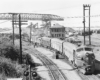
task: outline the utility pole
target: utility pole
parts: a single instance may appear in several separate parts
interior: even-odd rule
[[[84,37],[84,46],[85,44],[85,5],[83,5],[83,19],[84,31],[84,35],[83,33]]]
[[[88,14],[89,22],[89,45],[91,45],[91,41],[90,30],[90,5],[83,5],[83,18],[84,30],[84,46],[85,44],[85,21],[86,23],[85,18],[85,10],[89,10],[89,16]]]
[[[21,35],[21,17],[19,13],[19,29],[20,41],[20,64],[22,64],[22,48]]]
[[[91,45],[91,41],[90,30],[90,4],[89,6],[89,45]]]
[[[13,37],[13,46],[14,44],[14,26],[16,22],[16,18],[17,14],[15,13],[10,13],[8,14],[12,14],[12,25],[13,31],[12,29]]]
[[[19,21],[18,19],[19,23],[18,26],[19,24],[19,29],[20,41],[20,64],[22,64],[22,42],[21,33],[22,29],[21,31],[21,25],[26,25],[26,23],[21,23],[24,22],[28,22],[26,21],[22,21],[21,16],[22,15],[18,14],[18,17]],[[16,24],[17,24],[17,23],[16,22]]]
[[[13,34],[13,46],[14,44],[14,14],[12,14],[12,22]]]
[[[31,44],[31,40],[32,32],[32,22],[30,25],[30,42]]]

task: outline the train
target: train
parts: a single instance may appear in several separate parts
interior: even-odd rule
[[[36,38],[35,41],[33,39],[32,41],[36,43],[36,46],[41,46],[47,48],[52,49],[54,50],[56,54],[56,58],[59,58],[59,54],[65,57],[65,59],[69,60],[75,67],[80,68],[80,70],[81,70],[83,74],[93,74],[95,70],[95,56],[93,50],[94,49],[90,46],[82,45],[84,46],[78,46],[74,44],[70,43],[66,41],[55,38],[43,37],[39,38]]]

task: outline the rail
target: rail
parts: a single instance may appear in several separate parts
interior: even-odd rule
[[[52,79],[53,80],[68,80],[61,70],[59,70],[59,69],[56,65],[56,64],[52,62],[49,58],[44,55],[36,50],[35,51],[34,55],[42,61],[44,65],[48,68],[50,75]]]

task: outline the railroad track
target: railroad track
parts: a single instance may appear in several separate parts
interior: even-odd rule
[[[34,53],[35,51],[34,55],[42,61],[44,65],[48,68],[49,73],[52,79],[50,80],[68,80],[61,70],[59,70],[59,69],[56,65],[55,63],[54,63],[44,55],[38,51],[34,49]],[[77,71],[79,75],[82,79],[83,80],[100,80],[100,75],[85,75],[80,72],[77,70]],[[70,65],[74,68],[73,65],[69,64]],[[32,52],[33,52],[33,51],[32,50]]]
[[[52,79],[50,80],[68,80],[66,76],[65,76],[61,70],[59,70],[59,68],[55,65],[57,64],[53,63],[50,59],[47,58],[49,57],[47,57],[41,53],[36,50],[35,51],[34,55],[42,61],[44,65],[48,68],[49,72],[50,75]]]

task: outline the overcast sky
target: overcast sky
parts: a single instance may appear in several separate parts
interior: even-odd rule
[[[19,13],[19,12],[22,13],[46,13],[58,15],[62,17],[64,17],[65,20],[59,23],[68,27],[77,27],[81,26],[82,27],[83,25],[82,20],[83,22],[83,18],[68,18],[66,17],[82,16],[83,16],[83,4],[90,4],[91,6],[91,15],[100,15],[100,4],[100,0],[0,0],[0,13],[16,12]],[[100,16],[99,17],[91,18],[91,26],[100,26]],[[12,23],[5,23],[9,25]],[[3,23],[4,24],[0,24],[0,26],[5,24]]]

